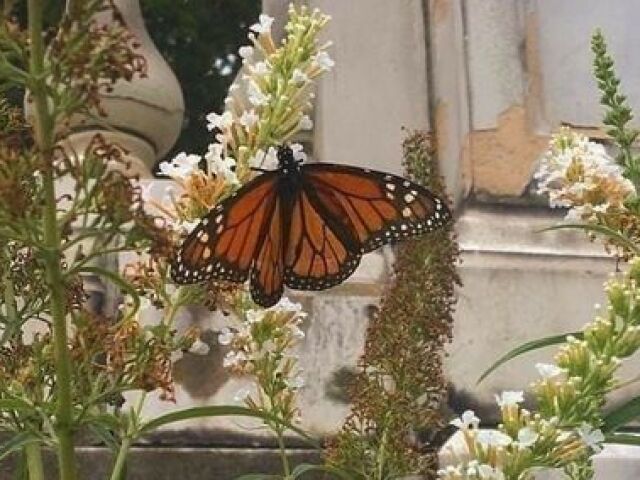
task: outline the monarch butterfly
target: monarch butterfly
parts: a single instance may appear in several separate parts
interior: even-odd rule
[[[282,295],[284,286],[302,290],[323,290],[339,284],[351,275],[359,264],[362,255],[388,243],[428,232],[445,224],[452,217],[445,203],[425,188],[395,175],[350,166],[324,163],[304,164],[295,158],[290,146],[281,146],[278,150],[279,169],[262,173],[212,209],[186,239],[172,262],[171,275],[178,284],[198,283],[213,278],[243,283],[250,275],[250,288],[253,300],[264,308],[274,305]]]

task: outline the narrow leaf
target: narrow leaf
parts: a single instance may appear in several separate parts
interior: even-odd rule
[[[105,446],[115,453],[118,449],[119,445],[118,441],[112,432],[102,424],[90,424],[89,428],[92,433],[105,444]]]
[[[627,248],[636,254],[640,254],[640,250],[636,244],[629,238],[617,231],[603,225],[589,224],[583,224],[567,223],[549,227],[542,230],[541,232],[564,229],[578,229],[601,234],[614,239]]]
[[[27,431],[18,433],[13,436],[6,442],[0,446],[0,461],[8,455],[20,449],[28,444],[35,443],[39,442],[40,440],[34,433]]]
[[[579,339],[583,336],[582,332],[572,332],[563,334],[550,336],[534,340],[523,344],[515,348],[500,358],[485,371],[480,377],[476,383],[479,384],[498,368],[509,361],[519,356],[532,351],[554,345],[565,343],[567,336],[571,335]]]
[[[292,477],[295,479],[300,477],[304,474],[310,472],[322,472],[329,473],[341,479],[346,480],[352,480],[352,477],[342,470],[328,465],[298,464],[300,465],[296,466],[292,472]]]
[[[640,436],[628,433],[611,433],[605,435],[605,442],[608,443],[628,445],[640,445]]]
[[[102,414],[87,416],[82,419],[82,424],[95,425],[99,425],[112,431],[117,431],[121,426],[119,418],[112,414],[106,413],[100,413]]]
[[[23,410],[21,411],[33,410],[33,406],[26,401],[18,398],[12,398],[8,399],[0,399],[0,411],[4,411]]]
[[[624,404],[607,413],[604,418],[604,422],[603,431],[608,432],[612,432],[627,424],[640,416],[640,397],[636,397]]]
[[[218,406],[213,406],[195,407],[173,412],[155,418],[141,425],[138,431],[140,435],[147,434],[160,427],[179,421],[196,418],[209,417],[240,416],[252,417],[281,424],[302,437],[316,448],[321,448],[318,442],[303,430],[272,415],[240,406],[229,406],[222,405]]]

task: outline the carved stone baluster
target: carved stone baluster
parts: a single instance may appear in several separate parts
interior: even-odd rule
[[[98,133],[127,151],[127,159],[131,164],[131,170],[142,178],[149,178],[155,163],[166,155],[177,139],[181,129],[184,113],[184,100],[178,80],[153,43],[146,29],[138,0],[114,0],[124,21],[140,46],[136,51],[147,59],[147,77],[135,77],[131,82],[118,81],[111,92],[102,94],[101,103],[108,116],[98,119],[84,118],[72,127],[72,132],[66,141],[66,148],[78,154],[84,151],[91,139]],[[101,311],[112,311],[118,293],[108,288],[99,277],[85,277],[85,288],[91,297],[91,307]],[[108,256],[100,260],[100,266],[111,269],[117,268],[117,257]],[[97,14],[98,22],[105,23],[112,21],[111,11]]]

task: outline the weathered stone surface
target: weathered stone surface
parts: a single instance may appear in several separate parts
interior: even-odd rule
[[[398,3],[385,0],[353,0],[346,2],[331,0],[314,0],[309,4],[331,15],[332,19],[327,28],[326,37],[335,43],[330,52],[339,66],[319,80],[315,114],[314,155],[319,161],[343,163],[379,169],[396,173],[401,172],[401,144],[404,137],[401,127],[429,129],[425,29],[422,2],[418,0],[404,0]]]
[[[514,106],[499,115],[497,128],[484,131],[475,129],[470,135],[470,145],[472,156],[474,184],[476,193],[498,196],[519,196],[525,191],[530,182],[540,157],[548,145],[549,137],[535,134],[532,130],[526,109],[521,106]]]
[[[495,128],[498,117],[504,112],[515,105],[523,105],[526,91],[524,66],[522,61],[523,23],[522,6],[525,2],[509,0],[466,0],[466,16],[469,80],[469,91],[471,107],[471,122],[474,130],[485,130]]]
[[[103,105],[108,113],[107,121],[116,129],[120,128],[151,143],[155,156],[144,161],[150,161],[149,168],[172,147],[179,135],[184,113],[184,102],[181,89],[176,77],[156,48],[148,34],[141,14],[139,1],[125,0],[119,0],[115,2],[140,45],[138,53],[143,54],[147,62],[148,72],[146,78],[137,78],[131,82],[120,81],[114,85],[114,90],[105,96]],[[122,146],[128,146],[126,139]],[[111,21],[108,16],[104,21]]]
[[[465,54],[465,33],[464,8],[462,0],[429,0],[428,5],[428,20],[429,48],[427,52],[430,86],[429,96],[432,110],[429,115],[433,120],[432,130],[435,135],[436,145],[441,169],[448,191],[456,205],[460,204],[472,188],[473,179],[472,175],[469,139],[470,123],[470,111],[468,90],[467,61]]]
[[[465,26],[463,35],[466,40],[466,77],[468,81],[468,108],[471,126],[469,152],[459,160],[465,173],[465,160],[470,170],[475,192],[496,196],[520,196],[529,182],[538,156],[544,149],[549,136],[561,123],[578,127],[590,136],[602,137],[601,125],[602,111],[592,71],[592,55],[590,49],[590,36],[596,28],[603,28],[616,62],[616,67],[623,80],[623,88],[633,106],[640,102],[640,91],[632,80],[640,73],[640,64],[627,52],[638,36],[637,31],[622,28],[638,11],[638,4],[621,0],[609,2],[587,1],[556,1],[523,2],[516,0],[470,0],[464,3]],[[436,61],[440,56],[445,57],[444,66],[452,64],[459,51],[451,48],[452,42],[440,46],[435,41],[430,52],[435,85],[452,83],[440,80],[449,76]],[[452,159],[446,152],[456,147],[462,137],[438,134],[443,159]],[[457,93],[452,94],[450,86],[439,103],[459,102]],[[439,1],[437,11],[448,11],[455,7],[456,1]],[[440,15],[432,16],[432,32],[442,29]],[[447,114],[462,118],[463,114],[447,109]]]
[[[530,381],[538,376],[533,364],[541,361],[550,362],[554,348],[534,352],[510,361],[481,384],[477,384],[480,375],[499,357],[511,349],[525,342],[546,336],[577,331],[595,316],[594,304],[603,301],[603,283],[616,266],[615,261],[602,253],[600,245],[591,243],[580,233],[563,231],[536,233],[561,219],[544,210],[501,208],[469,208],[459,222],[460,242],[463,254],[460,271],[464,285],[459,294],[453,343],[449,348],[447,372],[455,391],[451,399],[452,407],[457,410],[468,408],[476,409],[483,420],[496,420],[495,393],[504,390],[526,390]],[[639,392],[638,387],[614,393],[614,401]],[[629,362],[623,375],[637,367],[637,362]]]

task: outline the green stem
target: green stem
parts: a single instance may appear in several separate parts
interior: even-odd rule
[[[18,320],[18,313],[17,309],[14,285],[9,272],[7,271],[3,278],[4,288],[4,299],[6,320],[6,324],[4,327],[4,331],[0,340],[0,344],[4,345],[8,341],[9,341],[14,334],[19,329]]]
[[[24,447],[24,451],[27,462],[28,476],[28,480],[45,480],[41,447],[39,443],[29,443]]]
[[[164,318],[166,324],[172,326],[174,322],[176,314],[177,314],[179,309],[181,305],[179,300],[182,292],[182,287],[179,287],[177,298],[175,298],[175,301],[171,302],[169,307],[165,315],[165,320]]]
[[[132,439],[128,434],[121,442],[117,457],[109,480],[123,480],[122,475],[126,464],[126,460],[132,443]]]
[[[275,389],[273,383],[275,380],[275,370],[276,366],[267,361],[263,368],[256,368],[257,371],[264,371],[267,382],[262,382],[258,377],[258,387],[263,390],[268,399],[269,405],[268,412],[275,417],[280,418],[279,412],[283,412],[277,405]],[[285,479],[289,477],[291,472],[286,450],[283,433],[286,429],[279,423],[270,421],[266,423],[276,436],[283,470],[283,475]]]
[[[376,452],[376,473],[375,480],[383,480],[384,478],[385,467],[386,457],[386,451],[388,432],[388,418],[391,412],[387,412],[382,427],[383,428],[379,446]]]
[[[60,480],[76,480],[76,469],[74,451],[71,380],[71,367],[68,350],[67,327],[66,319],[67,309],[61,265],[61,236],[57,218],[57,207],[54,174],[51,155],[54,144],[54,119],[48,104],[44,63],[43,26],[43,0],[28,0],[28,24],[31,49],[30,56],[30,93],[33,99],[34,111],[34,128],[36,145],[41,156],[44,200],[43,205],[43,240],[45,247],[42,253],[44,258],[46,273],[46,281],[50,290],[50,310],[53,328],[57,399],[55,427],[58,442],[57,446]]]
[[[291,472],[289,463],[286,451],[283,434],[283,429],[279,427],[275,427],[274,430],[276,434],[283,470],[283,474],[285,478],[289,477]]]
[[[114,466],[109,480],[123,480],[123,473],[125,469],[127,458],[134,439],[139,435],[140,415],[146,399],[146,392],[143,391],[140,395],[135,406],[132,410],[132,418],[131,418],[125,435],[120,445]]]

